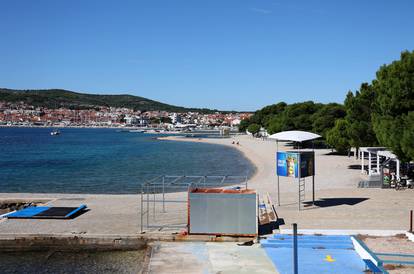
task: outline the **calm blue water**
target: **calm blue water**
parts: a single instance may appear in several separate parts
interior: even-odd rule
[[[163,141],[155,140],[156,136],[139,133],[124,133],[118,132],[114,129],[74,129],[66,128],[61,130],[61,136],[50,136],[51,129],[43,128],[0,128],[0,192],[54,192],[63,193],[136,193],[143,180],[159,174],[180,175],[251,175],[254,171],[252,164],[237,150],[229,147],[199,143]]]

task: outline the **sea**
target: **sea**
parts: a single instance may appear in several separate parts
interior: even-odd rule
[[[2,127],[0,131],[0,192],[37,193],[91,193],[114,194],[129,194],[138,193],[141,184],[147,180],[159,175],[198,175],[202,176],[223,175],[252,176],[255,169],[254,165],[237,149],[227,146],[203,143],[159,140],[156,138],[166,134],[152,134],[128,132],[122,132],[116,129],[92,128],[66,128],[60,129],[61,134],[56,136],[50,136],[51,128],[24,128]]]

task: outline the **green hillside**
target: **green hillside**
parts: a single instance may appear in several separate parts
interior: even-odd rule
[[[211,113],[218,110],[187,108],[170,105],[145,98],[131,95],[108,95],[88,94],[59,89],[37,90],[16,90],[0,88],[0,101],[13,102],[18,102],[22,101],[30,105],[38,107],[45,107],[53,109],[61,107],[75,109],[87,109],[101,106],[112,107],[124,107],[142,111],[159,110],[174,112],[182,112],[195,111],[205,113]]]

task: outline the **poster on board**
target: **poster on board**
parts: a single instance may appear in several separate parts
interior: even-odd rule
[[[298,166],[298,155],[297,153],[287,152],[277,152],[277,175],[281,176],[290,177],[298,177],[299,173]]]
[[[277,166],[276,170],[278,176],[291,177],[299,178],[299,161],[300,163],[300,174],[301,178],[315,175],[314,174],[314,152],[277,152],[276,159]]]
[[[301,168],[300,173],[301,177],[304,177],[313,176],[315,173],[314,167],[315,169],[314,160],[314,152],[312,151],[310,152],[300,152],[300,162]]]

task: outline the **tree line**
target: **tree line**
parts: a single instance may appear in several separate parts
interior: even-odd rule
[[[390,148],[401,160],[406,161],[414,160],[414,52],[404,51],[399,59],[390,64],[381,66],[376,74],[376,78],[370,83],[363,83],[356,92],[349,91],[343,104],[332,103],[324,104],[311,101],[289,104],[282,102],[267,106],[257,111],[248,119],[241,122],[239,129],[243,131],[247,130],[256,135],[263,126],[269,134],[289,130],[299,130],[310,131],[321,135],[325,143],[340,153],[346,153],[351,147],[376,146],[384,146]]]

